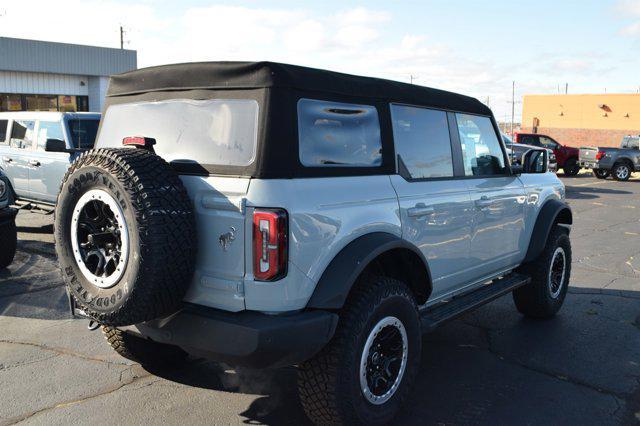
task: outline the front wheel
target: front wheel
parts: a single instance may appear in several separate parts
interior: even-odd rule
[[[521,267],[519,271],[531,277],[530,283],[513,291],[513,298],[519,312],[529,317],[538,318],[548,318],[554,316],[562,306],[567,293],[571,270],[571,245],[567,229],[557,225],[550,232],[545,246],[541,254],[533,261]]]
[[[580,166],[578,164],[576,159],[574,158],[569,158],[564,165],[563,170],[565,175],[568,176],[574,176],[578,174],[580,170]]]
[[[376,277],[359,283],[350,296],[340,316],[340,320],[334,338],[317,356],[299,366],[298,385],[301,402],[309,418],[316,424],[385,424],[391,421],[407,397],[418,370],[421,348],[421,331],[415,299],[405,284],[393,279],[382,277]]]
[[[592,171],[595,177],[599,179],[605,179],[610,175],[610,171],[605,169],[593,169]]]
[[[615,180],[622,181],[628,181],[632,173],[632,169],[628,164],[624,163],[620,163],[613,166],[612,173]]]

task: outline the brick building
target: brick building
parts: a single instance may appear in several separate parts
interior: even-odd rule
[[[618,146],[623,137],[630,134],[640,134],[640,94],[586,94],[584,95],[525,95],[523,101],[522,132],[530,132],[550,135],[560,143],[572,146]]]

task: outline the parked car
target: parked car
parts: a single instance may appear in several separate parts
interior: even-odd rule
[[[5,268],[11,264],[15,255],[17,244],[17,232],[15,222],[15,218],[17,211],[9,206],[9,181],[0,169],[0,270]]]
[[[580,166],[591,169],[597,178],[604,179],[610,175],[615,179],[621,181],[627,181],[631,176],[634,171],[640,171],[640,136],[625,136],[620,144],[620,148],[604,147],[581,147],[579,156]]]
[[[580,167],[578,163],[579,149],[578,148],[566,146],[561,144],[549,136],[543,134],[525,133],[515,133],[515,143],[523,144],[538,147],[542,147],[550,149],[553,151],[557,160],[557,167],[562,168],[565,175],[570,176],[574,176],[578,174],[580,170]]]
[[[512,164],[521,164],[521,160],[524,154],[528,151],[532,149],[540,149],[540,147],[529,145],[519,144],[515,144],[509,136],[502,134],[503,141],[504,141],[507,152],[511,160]],[[548,168],[550,172],[557,172],[558,168],[557,159],[552,149],[547,149],[549,158],[548,160],[549,162]]]
[[[80,153],[92,148],[94,143],[101,114],[91,113],[30,112],[2,112],[0,116],[0,168],[9,178],[9,195],[13,202],[24,204],[32,204],[49,209],[54,205],[63,177],[70,164]]]
[[[73,313],[97,321],[111,346],[123,356],[148,365],[182,360],[188,353],[232,364],[259,368],[298,365],[300,400],[308,416],[316,423],[387,424],[407,399],[420,365],[421,334],[511,291],[518,311],[531,318],[550,318],[560,309],[566,295],[571,269],[570,227],[573,213],[564,201],[565,188],[555,174],[547,173],[548,157],[546,149],[530,150],[520,165],[510,165],[492,111],[476,99],[435,89],[284,64],[231,62],[182,64],[143,69],[111,77],[97,147],[75,161],[64,178],[55,216],[55,242],[61,271],[68,289]]]

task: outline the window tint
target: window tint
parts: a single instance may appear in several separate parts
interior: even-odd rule
[[[0,144],[2,144],[6,143],[8,120],[0,120]]]
[[[79,119],[70,119],[67,123],[71,142],[75,148],[90,149],[94,146],[99,124],[99,120]]]
[[[539,138],[540,142],[540,146],[541,145],[546,148],[551,149],[553,150],[557,148],[558,144],[554,141],[548,137],[540,136]]]
[[[375,107],[367,105],[359,105],[307,99],[300,99],[297,106],[298,116],[299,156],[302,165],[310,167],[373,167],[382,165],[382,148],[378,115]]]
[[[122,146],[122,140],[129,136],[142,136],[156,139],[155,151],[169,162],[192,163],[227,166],[247,166],[254,161],[257,141],[259,105],[255,100],[243,99],[223,99],[201,100],[177,99],[173,100],[112,105],[107,109],[100,134],[101,146]]]
[[[26,149],[30,149],[33,144],[35,128],[35,121],[25,120],[14,120],[12,128],[11,133],[10,145],[15,148]]]
[[[44,150],[46,143],[47,139],[58,139],[64,141],[64,137],[61,124],[60,122],[55,122],[39,121],[38,140],[38,149]]]
[[[501,146],[491,121],[488,117],[469,115],[456,113],[458,127],[462,148],[465,172],[466,176],[481,176],[503,174],[506,172],[505,165],[505,161]]]
[[[412,178],[426,178],[449,177],[453,176],[453,165],[448,123],[446,112],[408,106],[392,105],[391,108],[395,148],[396,152]]]
[[[518,138],[518,142],[522,144],[533,145],[537,146],[539,144],[538,140],[536,136],[528,135],[522,135]]]

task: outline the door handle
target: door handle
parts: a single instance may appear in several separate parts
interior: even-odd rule
[[[14,160],[10,157],[5,156],[1,159],[5,162],[9,163],[13,161]]]
[[[29,159],[28,164],[35,167],[38,167],[42,164],[37,160],[30,160]]]
[[[486,196],[482,196],[481,198],[475,201],[475,206],[479,209],[485,209],[489,207],[493,204],[493,201],[491,200]]]
[[[429,215],[433,214],[435,210],[433,206],[427,206],[423,203],[420,203],[415,206],[407,210],[407,213],[409,217],[417,217]]]

